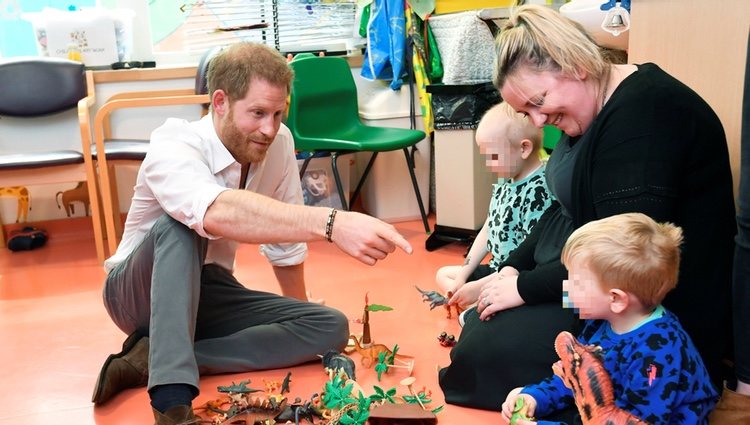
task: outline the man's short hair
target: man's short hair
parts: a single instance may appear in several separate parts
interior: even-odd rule
[[[285,58],[276,50],[266,45],[249,42],[240,42],[231,45],[212,58],[207,72],[208,88],[209,95],[213,95],[216,90],[221,89],[228,95],[231,102],[244,98],[252,81],[256,79],[266,81],[274,85],[286,88],[289,93],[294,75]]]
[[[573,260],[582,261],[597,275],[605,290],[616,288],[635,295],[648,308],[652,308],[660,304],[668,292],[676,287],[680,261],[680,245],[682,241],[682,229],[670,223],[658,223],[643,213],[626,213],[605,218],[587,223],[572,233],[564,247],[561,256],[563,264],[570,265]]]

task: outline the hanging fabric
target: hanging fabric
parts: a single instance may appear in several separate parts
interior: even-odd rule
[[[434,125],[431,101],[431,96],[426,90],[427,85],[439,82],[442,77],[443,69],[438,49],[430,30],[428,21],[424,21],[407,5],[405,13],[409,37],[408,41],[413,48],[412,58],[415,84],[419,100],[425,132],[429,133],[434,130]]]
[[[370,5],[370,17],[367,27],[367,45],[361,74],[363,78],[371,80],[378,79],[391,80],[390,88],[397,91],[402,85],[402,78],[404,71],[404,50],[406,41],[404,0],[374,0]]]

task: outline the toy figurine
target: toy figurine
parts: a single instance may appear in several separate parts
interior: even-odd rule
[[[355,373],[355,365],[352,359],[342,353],[331,349],[321,356],[322,362],[325,369],[329,375],[329,379],[331,379],[333,374],[344,373],[348,379],[356,380]]]
[[[421,289],[415,285],[415,288],[422,294],[422,298],[423,302],[430,302],[430,310],[431,310],[438,306],[444,306],[447,312],[447,318],[452,318],[452,308],[455,308],[457,317],[462,311],[458,305],[453,305],[453,306],[448,303],[453,294],[452,292],[448,292],[447,297],[442,295],[436,291],[426,291]]]
[[[368,293],[365,293],[365,303],[362,321],[363,327],[363,334],[361,340],[359,341],[362,346],[367,347],[373,342],[371,337],[369,319],[369,311],[389,311],[393,310],[392,307],[387,306],[383,305],[373,304],[369,304]]]
[[[528,416],[528,411],[529,405],[525,404],[525,400],[520,396],[516,401],[509,423],[511,425],[517,425],[517,420],[522,420],[533,421],[535,418]]]
[[[251,380],[240,381],[239,385],[232,382],[232,384],[228,386],[218,386],[217,391],[225,393],[232,393],[247,394],[261,391],[261,390],[248,387],[247,384],[249,384]]]
[[[561,378],[565,385],[573,391],[575,403],[583,420],[584,425],[589,425],[609,423],[614,424],[645,425],[646,423],[631,413],[617,406],[615,402],[614,389],[610,376],[603,364],[601,357],[601,348],[591,345],[583,345],[571,333],[562,331],[556,338],[554,344],[555,350],[561,359],[552,366],[554,374]]]
[[[449,335],[445,332],[441,332],[441,333],[438,337],[438,342],[439,340],[441,346],[447,347],[451,347],[455,345],[456,344],[456,340],[454,335]]]
[[[425,291],[421,289],[415,285],[415,288],[422,294],[422,298],[423,302],[430,302],[430,310],[434,309],[437,306],[445,305],[448,303],[448,299],[436,291]]]
[[[297,425],[299,425],[302,418],[310,423],[314,423],[314,417],[322,418],[321,414],[315,407],[312,401],[307,401],[303,403],[299,397],[296,397],[293,403],[287,405],[284,410],[279,413],[280,414],[273,419],[278,423],[288,423],[293,422]]]
[[[361,363],[364,367],[368,368],[378,359],[378,355],[382,352],[389,356],[393,353],[389,348],[382,344],[372,344],[367,347],[363,347],[360,342],[355,335],[350,335],[350,339],[354,341],[356,350],[361,356]]]

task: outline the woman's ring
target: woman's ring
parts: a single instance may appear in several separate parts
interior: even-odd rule
[[[484,297],[483,299],[483,303],[484,305],[488,305],[490,304],[488,300],[488,297]]]

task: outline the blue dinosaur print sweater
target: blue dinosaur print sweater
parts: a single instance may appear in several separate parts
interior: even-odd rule
[[[712,384],[702,360],[689,337],[674,314],[660,307],[662,315],[647,322],[624,334],[615,334],[606,320],[587,320],[578,340],[584,344],[601,346],[604,366],[611,376],[616,405],[651,424],[707,424],[707,418],[717,402],[718,395]],[[521,392],[530,395],[537,401],[535,416],[541,418],[558,410],[572,406],[574,402],[572,391],[565,386],[559,377],[553,376],[535,385],[526,386]],[[539,424],[557,424],[558,422],[540,421]]]

